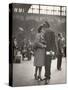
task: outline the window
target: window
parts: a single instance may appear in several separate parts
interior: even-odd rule
[[[65,17],[66,13],[66,7],[62,7],[62,15],[64,15]]]
[[[56,15],[60,15],[60,7],[56,7],[58,6],[54,7],[53,8],[53,14]]]
[[[39,13],[39,5],[32,5],[28,11],[28,13]]]
[[[51,6],[39,5],[31,5],[31,6],[28,11],[28,13],[32,13],[41,14],[54,15],[58,15],[61,16],[59,15],[65,16],[66,14],[66,7],[62,6]]]

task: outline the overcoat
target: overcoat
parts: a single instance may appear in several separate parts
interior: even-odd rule
[[[35,45],[34,56],[34,66],[44,66],[45,64],[45,48],[43,48],[44,44],[43,43],[42,44],[43,40],[40,34],[37,34],[35,38],[34,47]]]

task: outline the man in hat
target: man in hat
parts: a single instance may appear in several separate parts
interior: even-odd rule
[[[46,20],[45,23],[43,25],[45,32],[44,39],[45,37],[46,46],[47,46],[45,50],[45,78],[42,80],[45,80],[45,84],[48,84],[49,81],[51,77],[50,78],[51,74],[51,65],[52,55],[54,55],[56,51],[56,47],[55,38],[55,33],[51,30],[49,28],[50,26],[48,22]]]
[[[57,57],[58,55],[57,60],[57,68],[60,72],[61,70],[62,58],[64,51],[63,49],[64,45],[62,33],[59,33],[58,36],[58,42],[57,40],[58,48],[58,53]]]

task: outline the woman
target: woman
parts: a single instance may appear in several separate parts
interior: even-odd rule
[[[38,30],[38,33],[36,35],[34,45],[34,57],[35,55],[34,60],[35,71],[35,75],[34,75],[36,80],[40,79],[41,80],[42,80],[41,75],[42,66],[44,66],[45,62],[45,49],[46,47],[44,39],[44,33],[43,26],[40,26]]]

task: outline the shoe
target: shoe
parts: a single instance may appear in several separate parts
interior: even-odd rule
[[[49,83],[50,79],[46,79],[45,81],[45,85],[47,85]]]
[[[42,80],[41,76],[38,76],[38,80],[42,81],[43,79]]]
[[[63,69],[59,68],[57,69],[60,71]]]
[[[34,74],[35,80],[38,80],[38,78],[36,74]]]

